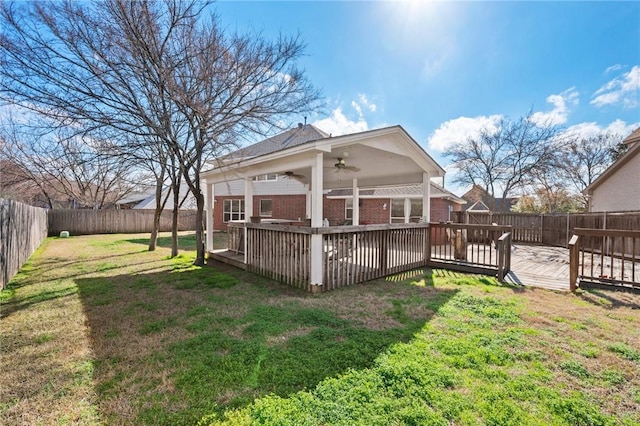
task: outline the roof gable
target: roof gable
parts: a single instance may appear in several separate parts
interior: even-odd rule
[[[599,186],[607,180],[611,176],[617,172],[621,167],[637,155],[640,154],[640,143],[631,143],[626,153],[624,154],[604,171],[604,172],[582,191],[585,195],[591,194],[595,188]],[[627,142],[632,136],[638,132],[639,128],[623,141]]]

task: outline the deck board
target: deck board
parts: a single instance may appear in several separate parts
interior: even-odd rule
[[[539,287],[552,290],[565,291],[569,291],[569,252],[567,248],[536,245],[520,244],[512,244],[511,271],[506,277],[507,282],[526,286]]]

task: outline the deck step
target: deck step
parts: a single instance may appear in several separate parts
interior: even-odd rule
[[[208,261],[218,262],[230,265],[240,269],[247,270],[247,266],[244,262],[244,256],[236,254],[233,252],[226,250],[217,250],[212,252],[208,252]]]

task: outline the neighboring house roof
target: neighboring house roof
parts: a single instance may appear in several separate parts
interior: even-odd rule
[[[640,127],[639,127],[626,138],[622,142],[626,144],[630,147],[638,142],[640,142]]]
[[[422,197],[423,193],[422,184],[413,184],[415,185],[392,186],[369,189],[361,189],[358,195],[362,198],[401,198]],[[431,198],[443,198],[458,204],[466,204],[466,201],[439,185],[432,182],[431,185],[432,189]],[[334,189],[327,193],[327,198],[349,198],[353,196],[353,188],[346,188],[344,189]]]
[[[241,158],[250,158],[268,154],[314,141],[330,137],[330,135],[310,124],[300,125],[289,130],[244,148],[238,150],[229,155],[230,158],[238,159]]]
[[[483,202],[482,201],[478,201],[468,206],[469,207],[463,210],[465,211],[475,213],[481,213],[479,212],[485,213],[490,211],[489,207]]]
[[[640,154],[640,143],[635,143],[640,141],[640,128],[637,128],[633,133],[623,140],[623,142],[629,145],[629,149],[609,167],[596,179],[582,191],[585,195],[592,194],[595,189],[602,184],[619,170],[624,165],[630,161],[631,159]]]
[[[195,199],[186,183],[182,183],[179,190],[180,200],[180,209],[187,210],[192,210],[197,208]],[[156,195],[154,193],[141,201],[132,208],[134,209],[156,209]],[[168,197],[165,205],[164,210],[173,210],[174,203],[173,202],[173,193],[171,187],[164,187],[162,193],[162,198]]]
[[[115,203],[115,204],[120,205],[128,204],[133,203],[139,203],[144,200],[150,198],[155,199],[155,191],[152,189],[148,189],[148,190],[133,192],[129,194]]]
[[[504,199],[491,197],[491,196],[485,189],[475,183],[474,186],[461,197],[470,204],[463,210],[471,210],[472,206],[476,211],[489,211],[491,210],[490,206],[493,206],[494,211],[498,212],[502,211],[509,212],[514,205],[518,202],[519,197],[508,197]],[[475,205],[478,203],[482,203],[479,205]]]

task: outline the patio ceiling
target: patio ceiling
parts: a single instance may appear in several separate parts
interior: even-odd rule
[[[322,153],[323,167],[323,189],[330,189],[351,187],[353,178],[357,178],[359,187],[374,187],[384,185],[397,185],[423,182],[423,172],[428,172],[430,177],[444,176],[444,171],[399,125],[386,128],[342,136],[323,139],[258,157],[243,160],[202,173],[203,178],[209,183],[216,183],[245,178],[271,173],[283,174],[287,172],[302,183],[311,184],[312,165],[316,164],[318,154]],[[341,157],[346,168],[335,167]]]

